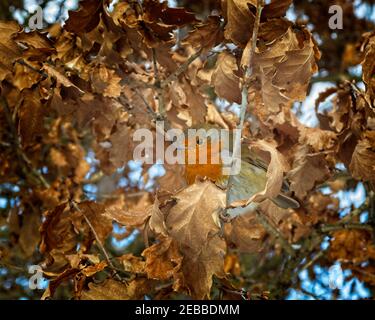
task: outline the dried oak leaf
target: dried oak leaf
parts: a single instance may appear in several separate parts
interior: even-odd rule
[[[238,217],[230,224],[225,224],[225,234],[228,244],[237,248],[242,252],[259,252],[262,248],[264,244],[264,239],[267,234],[265,230],[259,222],[254,214],[246,214]]]
[[[21,31],[21,27],[15,21],[7,22],[0,21],[0,82],[2,82],[5,78],[11,71],[13,66],[14,61],[19,58],[22,52],[15,41],[13,40],[14,36]]]
[[[209,181],[200,182],[198,181],[180,192],[174,197],[177,202],[170,210],[167,215],[165,223],[167,228],[168,234],[181,245],[199,251],[202,246],[206,243],[209,236],[218,232],[220,226],[218,216],[219,212],[225,207],[225,192],[217,187]]]
[[[206,102],[204,97],[201,93],[198,88],[192,85],[189,79],[182,78],[180,82],[175,82],[170,86],[173,105],[175,108],[179,107],[186,108],[191,119],[191,124],[194,125],[204,122],[204,119],[207,113],[207,107]]]
[[[147,274],[148,278],[152,279],[163,280],[167,280],[173,277],[176,281],[182,276],[178,274],[181,267],[181,263],[183,258],[180,253],[178,247],[177,243],[171,238],[162,238],[159,242],[146,249],[142,253],[142,255],[145,259],[145,267],[144,269]]]
[[[37,248],[40,241],[39,227],[41,223],[41,218],[39,214],[35,212],[30,212],[29,214],[25,214],[22,221],[22,226],[20,231],[19,240],[19,244],[24,253],[27,258],[31,257]]]
[[[182,251],[184,258],[182,263],[183,283],[188,289],[189,294],[195,299],[205,299],[210,297],[210,292],[212,285],[212,277],[215,275],[220,278],[224,278],[224,260],[226,252],[226,242],[220,237],[217,235],[206,240],[206,244],[199,250],[191,250],[191,248],[184,248]]]
[[[112,222],[106,215],[106,205],[97,203],[90,201],[85,201],[78,204],[77,205],[80,210],[73,212],[71,216],[73,220],[73,223],[77,230],[80,230],[82,233],[82,230],[90,230],[90,232],[93,232],[87,222],[83,215],[85,215],[88,220],[91,224],[101,242],[104,242],[112,230]]]
[[[184,178],[184,169],[183,165],[171,165],[167,163],[163,165],[166,172],[163,176],[157,179],[157,180],[159,187],[159,192],[163,194],[166,193],[174,193],[178,191],[187,186],[186,182]]]
[[[107,261],[102,261],[98,263],[97,264],[88,266],[81,270],[81,273],[87,277],[91,277],[97,273],[102,271],[106,268],[108,264]]]
[[[116,98],[120,96],[122,88],[120,84],[121,77],[116,74],[115,70],[108,69],[104,65],[100,65],[91,69],[90,74],[91,84],[94,92],[100,93],[107,97]]]
[[[332,128],[335,132],[340,133],[349,127],[351,119],[350,115],[353,109],[353,104],[351,91],[346,87],[341,86],[338,88],[334,87],[330,88],[319,94],[319,96],[315,103],[315,107],[318,118],[319,118],[321,127]],[[332,99],[332,110],[321,115],[318,111],[319,105],[323,102],[330,96],[336,92],[336,96]]]
[[[270,19],[277,18],[285,16],[288,9],[293,2],[293,0],[272,0],[272,2],[264,6],[262,13],[262,20],[265,19]]]
[[[320,57],[320,53],[314,40],[308,30],[289,27],[286,32],[282,36],[267,43],[260,48],[254,55],[254,74],[260,82],[256,92],[258,94],[258,88],[265,107],[271,113],[275,113],[279,112],[281,106],[290,104],[296,101],[303,101],[305,98],[309,82],[313,74],[318,70],[316,62]],[[249,50],[245,50],[241,62],[241,66],[247,66],[249,61]]]
[[[115,221],[122,225],[130,227],[140,227],[144,225],[148,222],[148,226],[152,232],[153,232],[157,235],[167,235],[166,228],[164,220],[164,214],[160,211],[159,206],[159,202],[156,197],[154,204],[148,205],[148,195],[146,195],[145,201],[140,201],[139,204],[129,209],[122,209],[114,207],[106,209],[105,216],[110,219]]]
[[[102,0],[84,0],[79,2],[81,8],[77,11],[70,11],[68,20],[66,22],[65,26],[65,30],[73,33],[78,34],[86,32],[87,33],[93,30],[99,24],[101,15],[104,9],[103,5],[104,1]]]
[[[331,131],[326,130],[322,130],[318,128],[312,128],[301,126],[299,129],[300,134],[299,141],[300,144],[307,144],[313,147],[314,152],[326,151],[332,149],[335,145],[337,141],[337,137],[335,133]]]
[[[44,275],[49,277],[53,277],[53,279],[49,281],[47,289],[46,289],[41,298],[41,300],[45,300],[51,298],[54,294],[59,285],[63,282],[71,279],[76,276],[79,272],[81,270],[73,268],[72,268],[68,268],[58,274],[48,272],[44,272]]]
[[[137,300],[144,299],[144,295],[148,295],[151,293],[154,286],[154,281],[142,278],[139,278],[132,281],[128,284],[124,284],[118,281],[112,279],[108,279],[101,283],[96,284],[94,283],[89,283],[89,289],[82,292],[81,300]]]
[[[192,31],[190,31],[186,38],[181,42],[184,44],[188,44],[197,49],[202,49],[202,53],[204,54],[219,44],[224,40],[223,33],[221,26],[220,16],[209,16],[207,20],[203,23],[196,25]]]
[[[375,253],[373,244],[371,242],[371,235],[368,231],[360,230],[342,230],[334,232],[329,251],[329,257],[334,261],[338,260],[344,262],[350,262],[356,264],[366,261],[370,258],[374,260],[374,255]]]
[[[359,141],[354,150],[351,161],[349,167],[353,177],[360,180],[369,181],[375,181],[375,135],[366,135],[365,133],[365,138]]]
[[[200,299],[209,296],[213,275],[222,276],[224,257],[226,248],[225,241],[218,236],[220,228],[218,217],[219,212],[225,207],[225,192],[217,187],[210,181],[197,182],[175,195],[176,203],[168,212],[165,222],[168,233],[177,244],[182,255],[184,257],[182,265],[183,277],[183,286],[188,288],[189,293],[195,298]]]
[[[22,64],[16,63],[14,66],[13,76],[12,80],[12,84],[16,87],[21,91],[25,89],[29,89],[33,87],[37,82],[41,80],[42,77],[43,76],[36,72],[30,72],[30,69]],[[32,65],[31,63],[28,64]]]
[[[134,254],[129,253],[124,255],[117,258],[122,264],[124,271],[137,274],[141,274],[145,273],[145,261],[140,257],[132,255]]]
[[[78,235],[74,228],[70,215],[70,209],[68,204],[64,203],[56,207],[56,208],[45,213],[45,219],[40,229],[40,232],[42,240],[40,244],[40,252],[43,254],[47,254],[52,257],[52,261],[54,269],[58,269],[67,264],[68,262],[64,255],[75,253],[78,241]]]
[[[17,43],[20,43],[28,47],[32,47],[36,49],[43,50],[51,49],[48,51],[52,52],[54,51],[53,47],[53,43],[47,36],[47,34],[36,31],[28,32],[23,31],[23,32],[18,33],[14,38]]]
[[[221,98],[223,98],[230,102],[241,103],[241,91],[239,86],[240,80],[239,76],[237,75],[238,69],[236,58],[233,55],[226,51],[220,53],[217,60],[215,68],[212,74],[211,80],[211,84],[214,88],[216,94]]]
[[[195,16],[195,14],[191,12],[187,12],[185,8],[169,8],[167,2],[162,2],[151,0],[144,0],[143,6],[145,11],[144,15],[151,21],[160,21],[166,25],[180,26],[184,26],[188,24],[193,23],[198,21]]]
[[[244,46],[251,38],[255,17],[257,4],[257,0],[224,0],[222,5],[225,17],[226,15],[227,24],[225,28],[225,37],[233,42],[237,45]],[[279,18],[285,16],[286,13],[289,7],[292,3],[292,0],[274,0],[270,3],[265,5],[262,11],[261,20],[262,22],[271,19]]]
[[[288,173],[288,177],[291,183],[290,186],[290,190],[295,192],[296,196],[301,199],[306,196],[307,192],[313,189],[318,182],[324,181],[330,176],[330,172],[327,166],[327,163],[323,154],[310,153],[310,148],[306,145],[299,145],[296,151],[293,164],[293,168]]]
[[[375,91],[375,82],[374,78],[375,72],[375,32],[369,32],[364,35],[365,40],[362,46],[361,50],[364,54],[364,58],[361,63],[363,72],[362,75],[363,80],[366,85],[366,90],[370,100],[374,101],[375,97],[374,93]]]
[[[70,81],[68,78],[53,67],[47,64],[44,64],[43,68],[50,77],[52,77],[56,78],[57,82],[62,85],[66,87],[72,87],[76,89],[82,94],[85,92],[82,90]]]
[[[248,3],[256,7],[258,1],[254,0],[227,0],[222,2],[223,6],[223,11],[227,21],[224,34],[226,39],[230,40],[237,45],[246,45],[250,38],[252,34],[253,25],[255,20],[255,15],[249,10]]]
[[[42,99],[37,90],[28,90],[22,91],[23,100],[19,110],[19,125],[18,129],[20,134],[23,147],[26,147],[38,141],[38,137],[42,135],[45,129],[44,128],[45,107],[42,103]]]
[[[95,146],[97,158],[99,159],[101,168],[106,175],[111,175],[119,168],[123,167],[127,162],[133,159],[133,149],[135,145],[133,140],[131,128],[128,126],[127,122],[119,122],[116,124],[116,112],[113,108],[107,107],[108,112],[111,108],[114,113],[110,114],[100,114],[94,119],[93,124],[96,131],[97,129],[97,143]]]

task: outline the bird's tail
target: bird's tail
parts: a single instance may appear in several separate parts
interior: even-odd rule
[[[300,207],[300,204],[295,200],[294,199],[282,194],[280,194],[276,197],[271,199],[276,205],[284,209],[290,209],[288,208],[295,209]]]

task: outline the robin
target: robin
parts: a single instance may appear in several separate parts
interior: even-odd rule
[[[223,173],[223,161],[218,156],[222,151],[222,145],[220,139],[220,135],[211,136],[210,129],[219,129],[210,125],[206,125],[198,129],[204,129],[206,133],[205,138],[194,134],[185,136],[185,171],[185,177],[188,184],[193,184],[197,177],[207,178],[223,189],[228,187],[229,175]],[[247,200],[255,194],[264,190],[266,185],[267,179],[266,175],[268,166],[266,162],[246,145],[241,143],[241,166],[238,174],[233,175],[231,182],[231,187],[228,199],[228,204],[238,200]],[[280,194],[270,200],[282,209],[294,208],[299,208],[299,203],[292,198],[286,195],[289,190],[288,182],[284,181]],[[251,203],[245,208],[237,208],[228,210],[228,214],[232,217],[234,217],[257,208],[258,203]],[[229,143],[227,147],[230,155],[233,148],[232,133],[229,133]]]

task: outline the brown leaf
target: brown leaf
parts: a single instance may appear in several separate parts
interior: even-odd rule
[[[19,112],[19,133],[21,137],[22,145],[25,147],[34,143],[38,140],[38,137],[42,135],[44,131],[44,124],[45,106],[41,102],[41,98],[37,90],[24,90],[23,93],[24,98],[21,106]]]
[[[104,66],[105,65],[101,65],[92,69],[90,74],[91,82],[94,92],[100,93],[107,97],[116,98],[120,96],[122,88],[120,84],[121,77],[116,74],[115,70],[109,69]]]
[[[227,242],[232,244],[242,252],[256,252],[260,251],[264,243],[264,239],[267,233],[260,223],[259,224],[254,214],[246,214],[238,217],[230,224],[225,224],[225,233]]]
[[[262,12],[262,19],[270,19],[277,18],[285,16],[288,9],[293,2],[293,0],[272,0],[272,2],[264,6],[264,8]]]
[[[159,243],[155,244],[148,248],[143,251],[142,256],[146,259],[145,266],[145,271],[148,277],[152,279],[165,280],[172,278],[178,279],[178,276],[176,274],[181,268],[182,257],[179,252],[177,244],[170,238],[162,238]]]
[[[47,64],[44,64],[43,68],[49,76],[56,78],[57,82],[61,84],[66,87],[72,87],[76,89],[81,93],[83,94],[85,92],[79,88],[75,85],[64,75],[51,66]]]
[[[70,32],[79,34],[80,33],[89,32],[96,28],[100,21],[100,17],[103,10],[103,0],[84,0],[80,2],[80,9],[77,11],[70,11],[68,20],[67,20],[65,25],[65,29]]]
[[[42,254],[46,253],[52,256],[53,260],[54,268],[59,268],[67,264],[68,260],[65,258],[65,254],[70,254],[74,252],[76,248],[78,239],[78,235],[75,231],[70,216],[70,209],[67,203],[60,205],[53,210],[49,211],[45,214],[45,219],[40,229],[40,232],[42,239],[40,246],[40,251]]]
[[[160,204],[158,198],[155,198],[155,201],[153,205],[148,208],[147,213],[148,214],[150,218],[148,222],[148,225],[151,231],[155,233],[157,235],[167,236],[167,232],[165,222],[165,218],[164,214],[159,208]]]
[[[313,154],[309,153],[309,149],[307,145],[299,146],[295,153],[295,159],[293,165],[293,169],[288,172],[288,177],[291,183],[290,186],[291,191],[294,191],[297,196],[301,199],[306,195],[308,191],[312,190],[318,182],[322,182],[326,180],[330,173],[325,160],[324,155],[320,154]]]
[[[337,136],[334,132],[326,130],[322,130],[318,128],[311,128],[302,126],[299,128],[300,134],[299,142],[302,146],[302,144],[308,144],[313,147],[314,151],[317,152],[322,151],[326,151],[332,149],[335,145],[337,140]]]
[[[184,275],[184,283],[188,288],[190,295],[196,299],[204,299],[209,298],[212,285],[212,277],[215,275],[220,278],[224,277],[224,261],[226,250],[226,243],[222,238],[216,235],[213,238],[209,238],[203,247],[198,251],[188,248],[184,248],[183,252],[184,258],[182,266],[182,270]]]
[[[134,254],[129,253],[117,258],[122,264],[125,271],[137,274],[141,274],[145,273],[145,260],[144,262],[142,258],[132,255]]]
[[[375,32],[369,32],[364,35],[365,40],[360,51],[364,52],[364,59],[361,63],[362,67],[362,76],[363,80],[366,85],[366,89],[370,98],[371,99],[375,99],[374,93],[375,91],[375,83],[374,79],[375,67]]]
[[[43,50],[47,52],[51,52],[55,51],[53,50],[52,41],[48,39],[47,35],[36,31],[28,32],[23,31],[23,32],[17,34],[14,38],[17,43],[20,43],[27,46],[28,47],[32,47],[39,50]],[[47,49],[52,49],[50,50],[45,50]]]
[[[254,54],[254,64],[255,67],[254,74],[259,78],[260,82],[261,97],[265,108],[274,113],[279,112],[281,106],[290,104],[296,101],[302,101],[305,99],[308,86],[311,77],[317,70],[317,66],[316,61],[320,58],[320,54],[315,43],[312,38],[312,36],[306,29],[298,30],[289,27],[284,35],[278,39],[271,41]],[[249,61],[249,57],[244,55],[241,63],[242,65]]]
[[[161,22],[167,25],[182,26],[199,21],[195,18],[195,14],[191,12],[187,12],[185,8],[170,8],[166,2],[161,3],[157,1],[149,0],[145,0],[143,5],[145,9],[145,16],[146,20],[151,21],[163,21]]]
[[[29,68],[18,63],[17,62],[14,66],[14,75],[12,81],[13,85],[15,86],[21,91],[25,89],[29,89],[37,83],[42,77],[39,73],[35,72],[30,72]]]
[[[167,230],[171,237],[177,241],[180,245],[189,247],[195,250],[199,251],[206,242],[209,236],[219,231],[219,222],[218,217],[219,211],[225,207],[225,193],[208,180],[203,182],[197,182],[178,193],[175,197],[177,204],[171,208],[167,216],[166,221]]]
[[[107,266],[107,262],[105,261],[101,261],[100,263],[90,266],[84,268],[81,272],[87,277],[91,277],[97,273],[104,270]]]
[[[76,212],[72,214],[72,218],[77,217],[81,217],[82,220],[80,222],[78,219],[74,221],[74,225],[79,228],[78,230],[82,229],[79,223],[84,225],[87,229],[87,223],[81,215],[84,214],[90,222],[97,235],[103,244],[104,243],[109,234],[112,230],[112,222],[105,214],[106,210],[106,206],[102,204],[97,203],[90,201],[85,201],[78,204],[78,206],[81,212]],[[89,231],[92,232],[92,230]]]
[[[220,25],[221,23],[219,16],[209,16],[206,22],[196,25],[194,29],[191,31],[189,33],[182,43],[185,44],[189,44],[193,47],[198,49],[203,49],[202,53],[204,54],[206,53],[224,40],[222,30]]]
[[[226,39],[230,40],[237,45],[245,45],[249,40],[251,36],[255,17],[249,9],[248,4],[250,4],[256,7],[258,1],[254,0],[226,0],[223,10],[226,15],[227,19],[227,23],[225,27],[225,32],[224,34]]]
[[[0,21],[0,82],[4,80],[6,76],[10,73],[12,69],[13,63],[21,54],[21,50],[13,39],[14,35],[21,31],[21,27],[15,21],[7,22]]]
[[[359,141],[354,150],[349,168],[354,178],[361,180],[368,181],[375,181],[375,136],[369,136]]]
[[[29,214],[24,215],[23,220],[23,225],[20,231],[19,243],[27,258],[32,256],[36,249],[39,243],[40,239],[39,227],[41,222],[40,215],[34,212],[30,212]]]
[[[158,179],[158,183],[160,192],[163,193],[167,192],[168,193],[174,193],[180,190],[187,185],[185,180],[184,177],[184,167],[181,165],[175,164],[177,165],[170,165],[166,163],[165,165],[164,163],[164,168],[166,171],[165,175],[159,178]]]
[[[96,284],[91,282],[89,285],[89,290],[83,291],[81,296],[82,300],[135,300],[144,299],[144,296],[151,293],[151,282],[146,279],[140,278],[141,279],[136,279],[130,282],[128,285],[111,279],[108,279],[101,283]]]
[[[236,59],[233,55],[226,51],[219,54],[213,74],[212,73],[211,84],[214,88],[217,95],[221,98],[223,98],[230,102],[241,103],[241,93],[239,85],[240,79],[237,74],[238,70]]]
[[[146,193],[138,202],[137,204],[125,209],[113,207],[107,208],[106,211],[105,216],[110,219],[115,221],[125,226],[138,227],[142,227],[149,218],[152,226],[152,231],[159,233],[163,229],[162,222],[161,213],[158,207],[158,200],[156,199],[154,204],[150,204],[149,196],[150,195]]]

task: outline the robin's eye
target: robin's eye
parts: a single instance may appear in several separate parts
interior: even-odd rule
[[[201,139],[197,137],[196,139],[196,143],[199,145],[202,145],[203,143],[203,139]]]

